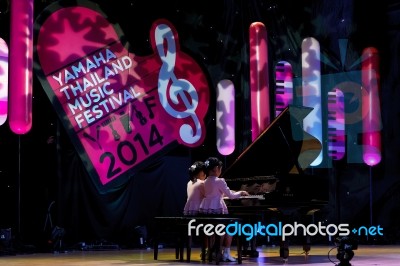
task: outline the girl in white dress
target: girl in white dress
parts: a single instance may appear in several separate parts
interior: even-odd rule
[[[198,214],[200,205],[205,194],[204,189],[204,180],[206,179],[205,168],[204,163],[200,161],[196,161],[189,169],[189,175],[190,179],[187,185],[187,199],[186,203],[184,207],[184,215],[188,215],[193,216]]]
[[[228,186],[224,178],[219,178],[220,174],[221,176],[223,163],[219,159],[215,157],[210,157],[204,162],[205,166],[207,175],[206,181],[204,183],[205,196],[200,206],[200,213],[204,214],[213,215],[227,215],[228,211],[227,207],[223,198],[227,197],[231,199],[239,198],[241,196],[249,196],[248,192],[244,191],[232,191]],[[221,237],[221,241],[220,245],[222,248],[222,260],[232,262],[237,260],[231,256],[230,251],[231,244],[232,240],[232,236],[226,234]]]

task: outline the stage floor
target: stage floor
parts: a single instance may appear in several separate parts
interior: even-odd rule
[[[180,262],[175,259],[174,249],[159,249],[158,261],[153,259],[153,249],[146,250],[132,249],[105,251],[71,251],[63,253],[44,253],[5,255],[0,255],[0,266],[24,266],[28,265],[33,266],[89,266],[148,265],[190,265],[203,264],[212,265],[212,263],[202,263],[200,260],[200,249],[196,248],[192,249],[192,259],[190,263],[184,262]],[[355,251],[355,256],[350,262],[352,266],[380,266],[400,265],[400,246],[393,246],[381,245],[373,246],[370,245],[366,246],[360,246]],[[336,258],[337,249],[332,246],[312,246],[307,257],[303,252],[302,247],[298,246],[290,246],[290,254],[286,265],[302,265],[321,266],[338,265],[339,261]],[[258,258],[248,258],[244,257],[242,265],[282,265],[286,263],[279,256],[279,247],[268,246],[257,249],[260,253]],[[220,265],[235,265],[235,262],[221,262]],[[236,254],[233,250],[232,255]]]

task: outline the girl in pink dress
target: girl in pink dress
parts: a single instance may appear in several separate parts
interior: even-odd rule
[[[194,162],[189,169],[189,175],[190,179],[187,185],[187,200],[183,212],[185,216],[195,216],[199,214],[200,205],[205,195],[204,188],[204,182],[206,178],[204,162],[199,161]],[[204,244],[206,251],[206,257],[208,250],[208,239],[204,237]],[[202,257],[201,253],[199,257]]]
[[[190,179],[187,185],[187,199],[186,203],[184,207],[184,215],[188,215],[192,216],[198,214],[200,205],[205,194],[204,189],[204,180],[206,179],[205,168],[204,163],[200,161],[196,161],[189,169],[189,175]]]
[[[227,207],[223,198],[227,197],[231,199],[239,198],[241,196],[249,196],[248,192],[244,191],[231,191],[226,182],[224,178],[219,178],[222,172],[222,168],[223,164],[218,158],[214,157],[209,157],[204,163],[206,168],[207,178],[204,183],[205,196],[201,203],[199,212],[203,214],[216,215],[227,215],[228,211]],[[230,252],[230,248],[232,240],[232,236],[226,234],[221,238],[221,242],[220,244],[222,252],[222,261],[236,261],[236,259],[231,256]]]

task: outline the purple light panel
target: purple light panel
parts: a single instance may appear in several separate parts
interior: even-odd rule
[[[293,77],[292,68],[291,64],[285,61],[281,61],[276,64],[275,70],[275,80],[276,84],[275,101],[276,106],[275,107],[275,115],[276,117],[288,106],[293,103]]]
[[[335,88],[333,91],[328,92],[328,153],[331,158],[335,160],[339,160],[343,158],[345,154],[345,117],[344,96],[343,92],[339,89]]]
[[[216,145],[218,150],[220,154],[225,155],[229,155],[234,152],[235,146],[235,89],[232,81],[228,80],[221,80],[217,85],[217,100],[216,113],[217,117],[216,119],[217,141]]]

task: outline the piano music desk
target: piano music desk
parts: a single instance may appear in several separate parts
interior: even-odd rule
[[[161,234],[167,232],[164,230],[174,230],[174,232],[178,233],[178,241],[176,249],[176,259],[183,261],[184,246],[186,245],[187,250],[186,255],[187,256],[186,261],[190,263],[191,252],[192,236],[188,236],[188,224],[193,218],[197,221],[193,223],[193,227],[199,224],[211,224],[215,225],[219,224],[242,223],[242,219],[234,217],[221,217],[199,216],[180,216],[176,217],[154,217],[157,232],[154,239],[154,260],[158,260],[158,249],[159,241]],[[242,263],[242,245],[240,237],[236,237],[237,241],[237,263],[240,264]],[[206,259],[204,255],[205,253],[205,248],[203,243],[201,248],[202,256],[203,263]],[[219,239],[219,235],[216,235],[216,244]],[[216,264],[218,265],[220,261],[216,260]]]

